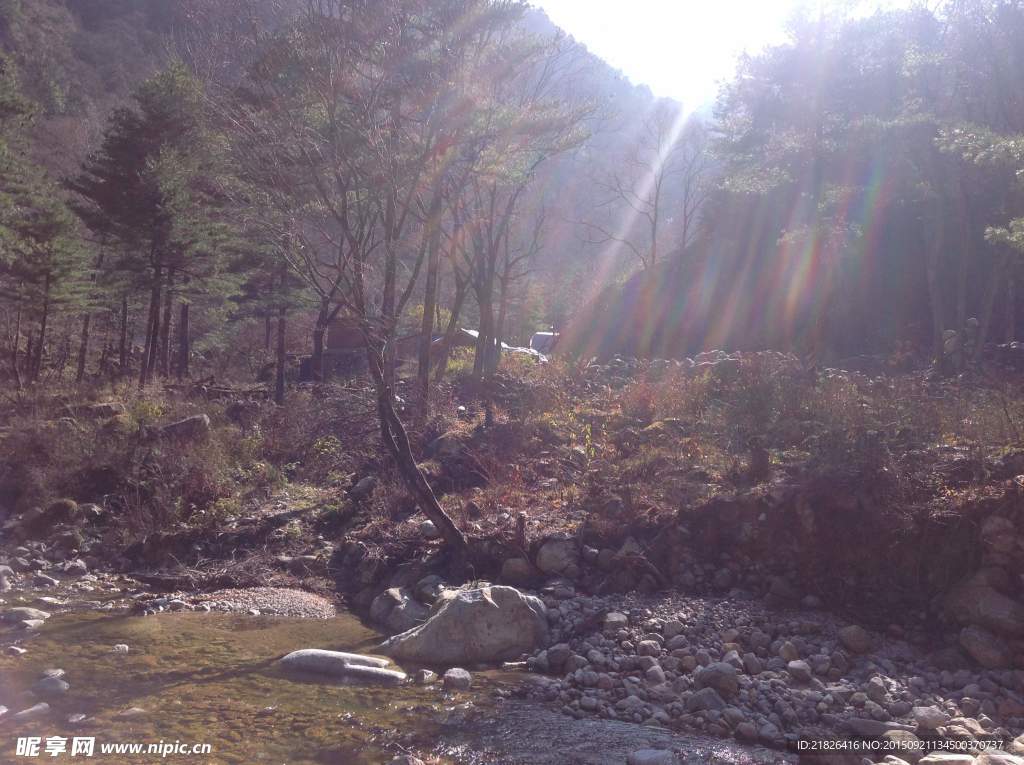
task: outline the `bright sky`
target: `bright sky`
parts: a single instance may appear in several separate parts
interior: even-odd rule
[[[787,22],[799,7],[818,7],[818,3],[798,0],[531,0],[534,4],[544,9],[552,21],[614,67],[622,71],[635,83],[648,85],[655,95],[676,98],[689,110],[697,109],[713,101],[720,81],[727,80],[734,73],[736,59],[744,51],[754,53],[766,46],[784,41]],[[857,16],[880,6],[899,4],[900,0],[831,0],[828,5],[848,8]]]

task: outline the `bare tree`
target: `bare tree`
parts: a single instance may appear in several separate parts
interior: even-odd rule
[[[394,407],[393,352],[397,319],[410,298],[426,254],[437,243],[437,214],[444,177],[446,123],[439,118],[447,81],[439,52],[453,7],[470,13],[479,4],[471,0],[436,3],[383,2],[367,4],[328,0],[310,0],[295,23],[251,46],[259,52],[230,117],[246,139],[239,153],[242,164],[254,166],[255,194],[277,213],[267,219],[294,228],[294,246],[281,250],[292,270],[302,278],[319,300],[318,333],[338,314],[354,322],[363,335],[371,377],[375,386],[382,443],[395,462],[406,486],[452,548],[464,550],[466,538],[441,507],[417,465],[407,435]],[[417,219],[426,199],[427,219]]]
[[[706,127],[697,119],[686,115],[681,106],[661,100],[644,120],[633,146],[624,160],[622,170],[597,179],[607,198],[598,206],[598,213],[613,222],[583,221],[588,243],[597,245],[620,243],[646,269],[652,268],[666,251],[682,251],[691,244],[696,234],[696,222],[711,193],[713,168]]]

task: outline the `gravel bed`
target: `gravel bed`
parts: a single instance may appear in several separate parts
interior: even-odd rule
[[[285,588],[259,587],[242,589],[225,589],[199,595],[192,598],[193,602],[206,604],[213,610],[247,612],[254,609],[262,614],[314,618],[333,618],[337,613],[334,604],[320,596],[300,590]]]

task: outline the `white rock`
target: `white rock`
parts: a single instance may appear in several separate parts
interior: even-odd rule
[[[403,682],[407,677],[403,672],[385,668],[391,663],[385,659],[355,654],[317,649],[303,649],[290,653],[278,661],[285,670],[315,674],[323,674],[334,677],[347,677],[384,684],[395,684]]]
[[[47,703],[41,702],[27,709],[21,711],[13,715],[10,719],[19,722],[37,719],[49,714],[50,708]]]

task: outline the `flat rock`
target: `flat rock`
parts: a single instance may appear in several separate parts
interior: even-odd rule
[[[49,704],[44,702],[40,702],[11,716],[10,720],[19,722],[38,719],[49,714],[50,708]]]
[[[14,607],[4,610],[0,615],[0,621],[9,622],[19,622],[27,620],[44,620],[50,617],[51,613],[29,607]]]
[[[286,670],[302,673],[326,675],[332,677],[344,677],[384,684],[399,684],[407,678],[403,672],[385,668],[390,664],[389,660],[371,656],[318,649],[303,649],[290,653],[278,661],[279,665]]]

